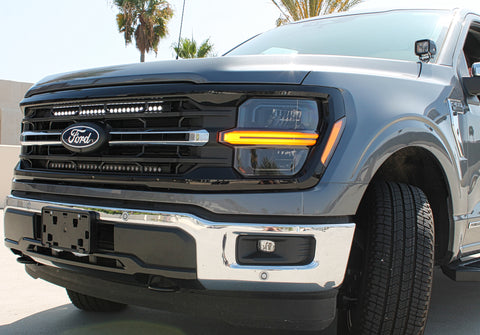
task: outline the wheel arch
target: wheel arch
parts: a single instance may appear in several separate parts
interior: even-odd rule
[[[389,156],[380,166],[375,173],[370,183],[370,185],[379,180],[409,184],[420,188],[426,195],[430,203],[433,212],[435,232],[435,257],[437,265],[447,263],[451,260],[453,251],[452,247],[453,229],[454,225],[453,220],[453,209],[451,189],[444,169],[436,157],[428,150],[419,146],[411,146],[400,149]]]

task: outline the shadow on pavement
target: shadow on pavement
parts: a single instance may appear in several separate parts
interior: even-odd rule
[[[443,274],[440,269],[436,269],[434,276],[434,281],[433,292],[428,320],[425,335],[480,335],[480,320],[479,316],[480,302],[480,282],[456,282],[450,279]]]
[[[315,332],[295,332],[246,328],[232,326],[215,319],[200,318],[137,307],[130,307],[121,313],[113,314],[103,314],[82,312],[69,304],[42,311],[6,325],[0,325],[0,334],[4,335],[19,334],[46,334],[75,335],[113,334],[120,335],[127,334],[188,335],[207,334],[212,335],[221,334],[238,335],[242,334],[257,335],[321,335]],[[480,283],[456,283],[445,277],[440,271],[436,270],[434,280],[434,289],[426,335],[451,335],[480,334],[480,318],[478,318],[478,310],[480,306]],[[325,331],[322,335],[333,335],[336,331],[332,328]]]
[[[106,335],[110,334],[121,335],[131,334],[154,335],[180,335],[207,334],[212,335],[221,334],[238,335],[242,334],[257,335],[297,335],[320,334],[311,332],[296,332],[247,328],[232,326],[215,319],[199,318],[137,307],[130,307],[120,313],[89,313],[80,311],[71,305],[65,305],[43,311],[7,325],[0,326],[0,334],[4,335],[33,333],[37,335],[47,334],[72,335],[90,335],[99,334]],[[334,333],[327,332],[322,334],[329,335]]]

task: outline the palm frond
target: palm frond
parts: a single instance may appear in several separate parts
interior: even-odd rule
[[[135,38],[136,46],[142,55],[141,60],[143,61],[145,53],[153,51],[157,54],[159,41],[168,34],[167,25],[173,14],[171,7],[166,0],[113,0],[119,11],[117,15],[117,25],[120,32],[124,33],[125,43],[128,44],[132,42],[133,37]]]
[[[213,44],[211,43],[209,38],[203,42],[198,48],[197,43],[193,37],[191,39],[187,38],[182,38],[180,42],[180,49],[175,44],[171,46],[181,59],[196,58],[202,58],[207,57],[212,55],[213,51]]]
[[[271,0],[279,10],[281,14],[280,18],[276,21],[277,26],[293,21],[297,21],[303,19],[311,17],[345,11],[360,3],[363,0]]]

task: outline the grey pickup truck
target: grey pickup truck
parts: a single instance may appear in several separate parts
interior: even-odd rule
[[[15,253],[29,275],[65,287],[74,306],[87,311],[119,311],[129,304],[220,318],[230,323],[259,327],[320,330],[337,320],[339,334],[423,334],[430,302],[433,266],[441,266],[445,274],[457,281],[480,279],[480,209],[480,16],[465,10],[421,10],[397,10],[325,16],[287,25],[256,36],[219,58],[159,62],[101,68],[47,77],[31,88],[22,102],[21,153],[4,213],[5,245]]]

